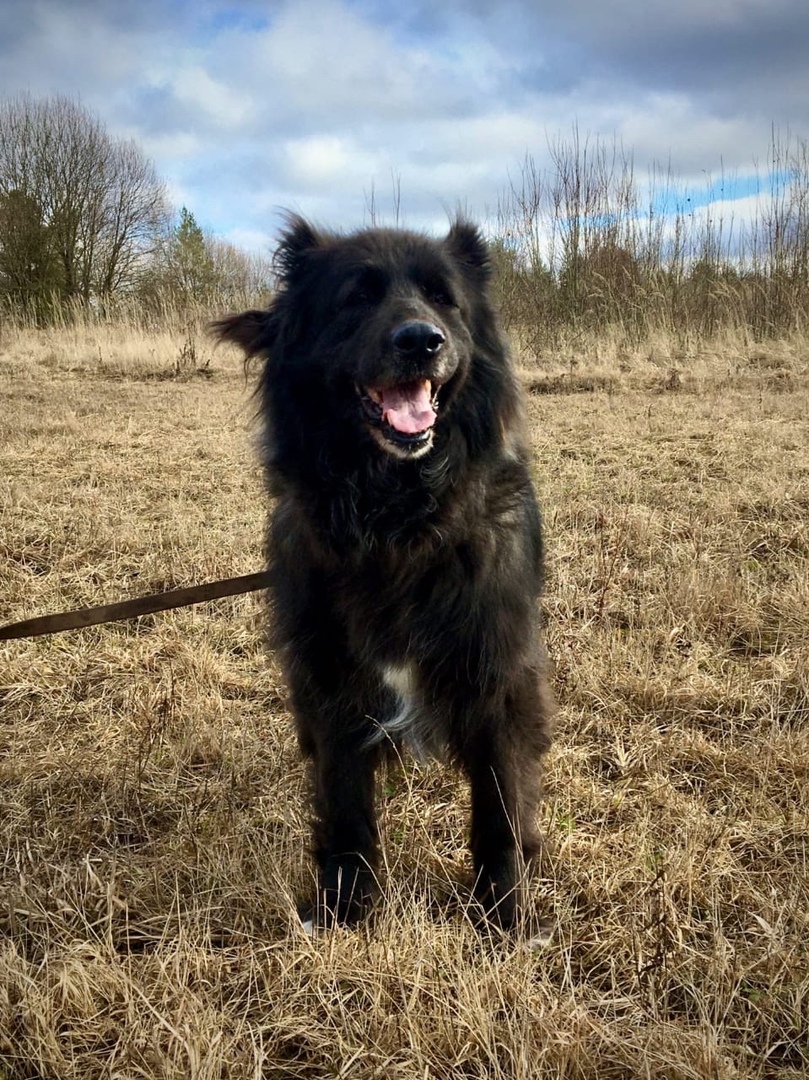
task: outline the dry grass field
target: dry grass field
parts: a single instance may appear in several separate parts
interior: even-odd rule
[[[544,825],[555,853],[536,883],[532,904],[556,926],[549,946],[480,935],[465,917],[467,790],[449,770],[403,761],[380,784],[385,860],[384,902],[368,925],[308,939],[295,921],[294,897],[310,887],[305,785],[277,672],[263,645],[261,603],[251,596],[58,636],[0,644],[0,1080],[326,1077],[440,1080],[447,1078],[717,1078],[796,1078],[809,1076],[809,348],[804,338],[761,346],[737,338],[678,351],[665,339],[629,352],[602,340],[525,366],[537,482],[548,528],[547,635],[561,711],[548,768]],[[149,337],[120,329],[13,331],[0,339],[0,623],[259,569],[265,504],[255,450],[250,393],[237,356],[168,334]]]

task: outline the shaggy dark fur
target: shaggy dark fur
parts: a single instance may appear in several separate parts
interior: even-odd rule
[[[302,750],[313,759],[316,856],[320,872],[319,920],[353,920],[363,912],[374,892],[378,839],[374,805],[374,770],[385,747],[404,741],[422,752],[443,754],[465,771],[471,783],[475,895],[487,915],[504,927],[516,920],[523,863],[541,848],[535,818],[540,791],[539,762],[549,744],[552,701],[544,676],[537,621],[542,555],[540,518],[529,476],[517,383],[488,296],[489,264],[486,246],[475,227],[459,220],[442,242],[409,232],[373,229],[345,237],[317,231],[302,219],[292,218],[279,247],[280,289],[269,308],[219,320],[216,333],[264,362],[261,386],[268,474],[277,501],[268,534],[276,645],[281,653]]]

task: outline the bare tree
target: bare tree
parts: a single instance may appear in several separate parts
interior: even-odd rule
[[[211,235],[206,235],[205,241],[213,266],[219,295],[224,302],[235,304],[244,298],[259,297],[272,291],[274,284],[274,276],[271,259],[253,252],[248,252],[230,242]]]
[[[42,292],[44,280],[38,268],[47,266],[48,284],[63,300],[77,298],[86,303],[95,298],[102,299],[133,286],[168,215],[165,188],[152,163],[133,142],[112,139],[99,118],[82,105],[63,96],[37,100],[25,95],[0,103],[0,205],[9,206],[9,198],[28,207],[28,240],[22,246],[14,214],[0,214],[0,288],[13,279],[17,297],[22,287],[32,297]],[[32,226],[34,205],[40,218],[36,228]],[[39,249],[45,243],[48,259]]]

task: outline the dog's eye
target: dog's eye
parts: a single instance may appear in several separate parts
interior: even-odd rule
[[[360,275],[346,297],[346,301],[348,305],[360,306],[379,302],[384,296],[386,288],[386,281],[377,273],[369,269]]]
[[[457,305],[452,295],[449,290],[439,285],[425,285],[422,290],[423,294],[428,301],[436,306],[449,307],[456,307]]]

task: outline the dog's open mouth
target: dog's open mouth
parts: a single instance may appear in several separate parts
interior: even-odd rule
[[[366,418],[385,440],[404,452],[413,452],[428,446],[432,440],[432,429],[437,416],[439,387],[426,378],[380,388],[373,387],[357,388]]]

